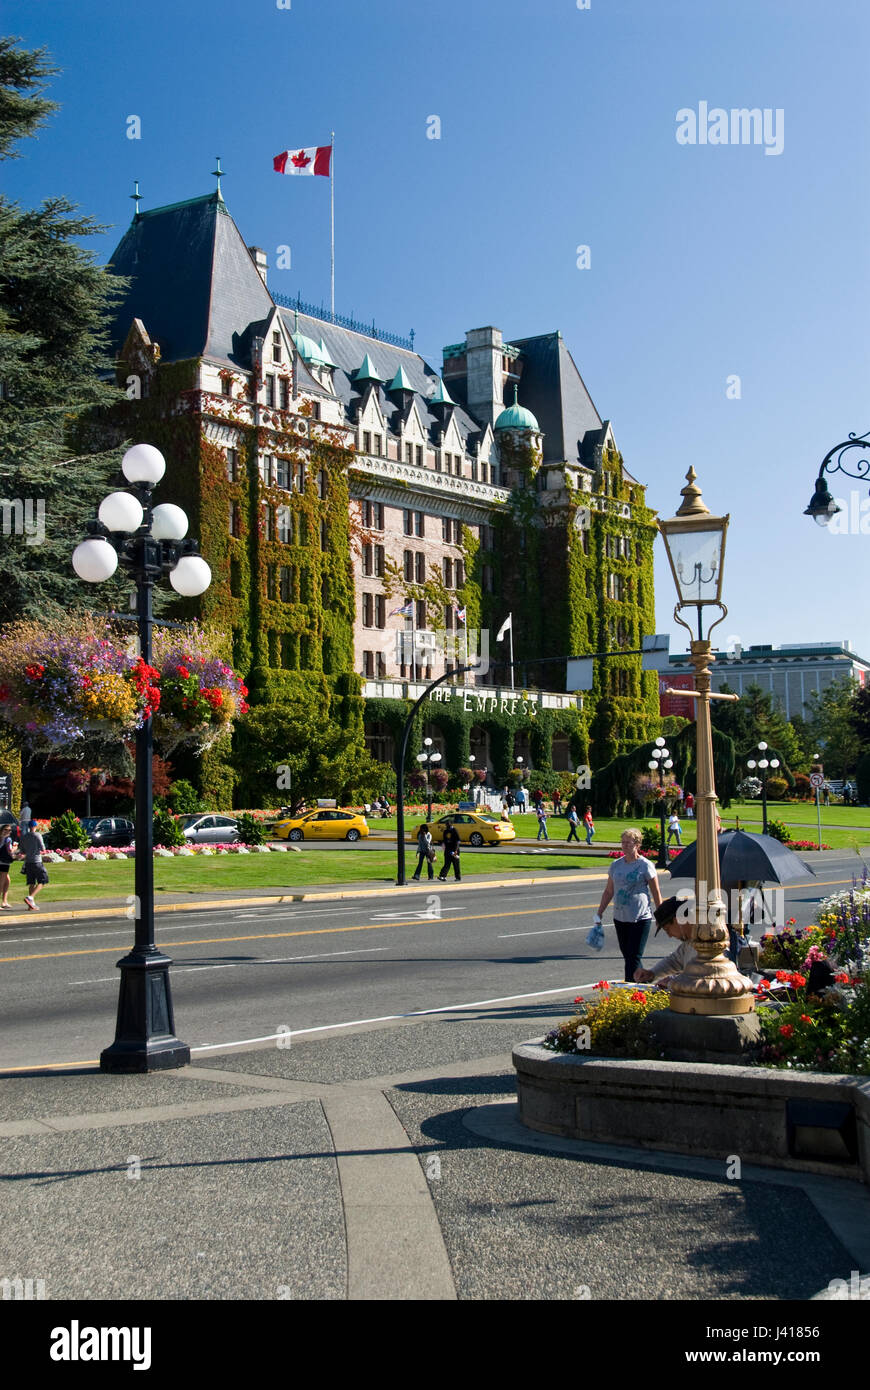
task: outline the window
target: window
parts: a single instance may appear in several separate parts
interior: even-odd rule
[[[410,444],[405,444],[405,462],[410,466],[413,462],[413,446]]]
[[[230,559],[230,592],[232,597],[240,598],[241,590],[241,575],[240,564],[237,558]]]
[[[272,564],[267,565],[266,582],[267,598],[273,601],[276,597],[276,566]]]
[[[450,544],[452,532],[452,526],[450,518],[442,518],[442,541]]]
[[[367,455],[371,453],[371,432],[367,431],[364,431],[362,437],[362,451]]]
[[[238,451],[234,448],[227,449],[227,475],[228,481],[235,484],[238,480]]]
[[[412,550],[405,550],[403,553],[403,571],[405,582],[413,582],[414,576],[414,558]]]
[[[285,411],[289,409],[289,379],[282,376],[279,380],[279,405],[281,410]]]
[[[281,349],[281,338],[280,331],[274,330],[272,334],[272,361],[279,364],[282,360]]]
[[[442,470],[442,457],[441,452],[436,450],[434,460],[435,471],[440,473]]]
[[[383,445],[382,436],[379,434],[374,434],[374,454],[379,457],[382,455],[382,449]]]
[[[477,481],[478,475],[478,469],[476,461],[472,461],[470,466],[471,472],[471,478],[473,481]]]
[[[363,593],[363,626],[369,628],[373,627],[374,594],[369,593]]]
[[[415,609],[415,617],[417,629],[425,629],[427,618],[425,601],[420,600],[416,602]]]
[[[238,503],[234,502],[229,505],[229,534],[234,537],[238,538],[241,534],[241,521],[240,508]]]
[[[379,651],[376,655],[377,667],[377,676],[379,679],[386,677],[386,663],[384,653]]]
[[[226,397],[230,397],[232,392],[232,377],[227,375],[222,375],[221,380],[222,394]]]
[[[291,542],[291,512],[289,506],[282,505],[277,508],[277,515],[276,519],[277,527],[277,539],[281,542],[286,544]]]
[[[455,561],[455,582],[457,588],[461,588],[464,583],[464,563],[460,560]]]
[[[638,542],[635,547],[635,561],[639,566],[642,562],[642,545]]]
[[[384,595],[380,594],[375,596],[375,624],[377,628],[384,629],[386,625],[386,600]]]
[[[320,543],[321,549],[325,551],[328,549],[329,539],[328,527],[326,521],[321,518],[320,527]]]
[[[421,552],[416,552],[415,557],[415,581],[420,584],[425,583],[426,576],[425,571],[425,553]]]
[[[270,486],[272,481],[272,455],[264,455],[259,459],[258,466],[260,477],[265,486]]]
[[[446,630],[452,630],[454,623],[454,610],[452,604],[446,604],[444,610],[444,625]]]
[[[277,486],[286,490],[289,486],[289,469],[288,460],[277,457],[273,459],[273,482]]]
[[[369,650],[363,651],[363,672],[365,677],[370,679],[374,677],[374,653]]]
[[[364,544],[362,554],[362,561],[363,575],[369,578],[373,573],[373,546],[370,544]]]
[[[273,508],[268,504],[264,504],[264,540],[269,541],[274,540],[274,517]]]
[[[293,467],[293,486],[295,490],[300,492],[304,491],[306,478],[304,463],[296,463]]]
[[[416,446],[416,463],[417,467],[422,467],[424,462],[423,457],[423,446]]]
[[[454,459],[454,471],[456,476],[462,476],[462,458],[458,454]]]
[[[443,560],[443,578],[445,587],[449,589],[453,589],[453,560],[446,556]]]
[[[293,566],[280,566],[280,595],[283,602],[293,602],[295,599],[295,572]]]
[[[266,405],[274,408],[276,401],[276,379],[274,374],[267,374],[265,379],[266,395]]]
[[[385,548],[379,544],[374,547],[374,572],[376,577],[383,578],[385,571]]]
[[[318,495],[321,500],[325,499],[327,495],[327,475],[326,470],[322,469],[318,471],[317,479]]]
[[[418,511],[414,513],[414,535],[422,539],[425,535],[425,518],[422,512]]]
[[[414,534],[413,519],[413,511],[406,509],[403,512],[403,521],[404,533],[406,536],[410,536]]]
[[[382,531],[384,528],[384,509],[383,504],[375,502],[366,501],[363,505],[362,513],[364,526],[368,529]]]

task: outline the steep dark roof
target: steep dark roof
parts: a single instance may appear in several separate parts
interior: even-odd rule
[[[142,320],[152,340],[160,344],[162,361],[175,361],[206,355],[241,366],[248,365],[243,340],[248,324],[266,317],[274,304],[222,199],[214,194],[138,214],[111,258],[110,267],[133,282],[116,312],[111,336],[116,350],[121,349],[134,316]]]
[[[590,431],[601,431],[602,421],[560,333],[556,333],[512,341],[510,345],[521,349],[523,364],[519,387],[519,402],[535,415],[544,434],[543,449],[544,462],[569,462],[588,463],[587,452],[583,447],[584,436]]]
[[[346,407],[363,399],[351,378],[368,354],[375,371],[386,383],[392,381],[401,366],[412,387],[424,429],[440,428],[440,415],[429,408],[428,400],[438,387],[439,374],[421,357],[412,351],[387,344],[341,327],[288,309],[281,309],[281,313],[288,331],[292,334],[298,325],[299,331],[316,342],[321,338],[336,368],[332,375],[335,392]],[[463,407],[457,406],[453,417],[464,442],[481,434],[481,427]],[[388,424],[394,429],[401,410],[401,401],[398,391],[393,397],[380,387],[379,401]]]

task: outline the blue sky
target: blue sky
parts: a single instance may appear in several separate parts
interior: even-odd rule
[[[731,514],[724,591],[730,614],[715,635],[753,643],[850,639],[860,655],[870,656],[866,594],[870,531],[869,484],[841,478],[830,489],[853,503],[856,534],[829,534],[803,516],[820,459],[836,441],[868,428],[868,120],[866,64],[870,10],[861,0],[591,0],[587,11],[572,0],[351,0],[197,0],[119,6],[103,0],[5,1],[2,27],[31,45],[46,44],[62,71],[49,92],[62,108],[4,171],[4,191],[28,205],[61,192],[113,230],[90,244],[105,261],[130,220],[133,178],[139,178],[145,209],[206,192],[218,153],[227,172],[223,194],[246,240],[268,250],[271,288],[329,303],[329,201],[327,180],[286,179],[272,173],[271,156],[288,146],[336,142],[336,307],[402,334],[414,327],[418,349],[433,362],[469,328],[493,323],[510,339],[560,329],[602,416],[611,419],[628,468],[647,485],[649,505],[672,515],[688,464],[695,464],[708,506]],[[767,156],[763,145],[678,145],[676,112],[707,107],[782,109],[783,150]],[[672,651],[685,648],[672,619],[673,585],[661,550],[657,567],[658,629],[673,632]],[[291,246],[292,269],[275,270],[276,247]],[[129,115],[141,117],[142,139],[126,138]],[[440,116],[441,139],[427,139],[427,117]],[[590,246],[590,269],[576,268],[579,245]],[[739,376],[739,399],[725,395],[732,376]]]

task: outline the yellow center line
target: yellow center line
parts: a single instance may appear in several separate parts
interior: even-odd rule
[[[597,906],[597,902],[541,908],[471,915],[446,919],[416,917],[405,921],[374,924],[348,925],[339,927],[299,930],[174,941],[161,941],[161,945],[173,948],[203,944],[216,944],[363,931],[373,931],[408,926],[422,926],[436,920],[455,922],[481,920],[514,916],[573,911]],[[109,948],[90,948],[60,952],[31,954],[22,956],[0,957],[0,963],[11,963],[42,959],[53,959],[90,954],[117,953],[124,948],[117,945]]]

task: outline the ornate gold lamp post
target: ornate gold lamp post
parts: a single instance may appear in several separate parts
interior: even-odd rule
[[[673,617],[691,633],[690,659],[695,671],[695,690],[687,694],[696,699],[697,777],[697,848],[694,925],[691,939],[698,956],[672,983],[670,1009],[673,1014],[705,1016],[665,1030],[681,1046],[690,1047],[692,1038],[702,1050],[740,1051],[758,1035],[751,981],[742,976],[725,954],[728,946],[727,915],[720,883],[710,708],[710,699],[737,699],[734,695],[711,693],[710,667],[714,660],[709,633],[728,613],[721,599],[724,551],[729,516],[715,517],[703,502],[693,467],[689,470],[682,503],[673,519],[658,521],[679,597]],[[681,610],[692,607],[697,609],[697,638],[681,616]],[[720,609],[720,616],[703,632],[705,609]],[[735,1028],[741,1015],[754,1015]],[[719,1027],[713,1024],[713,1016],[719,1016]],[[718,1033],[718,1041],[711,1040],[711,1033]]]

